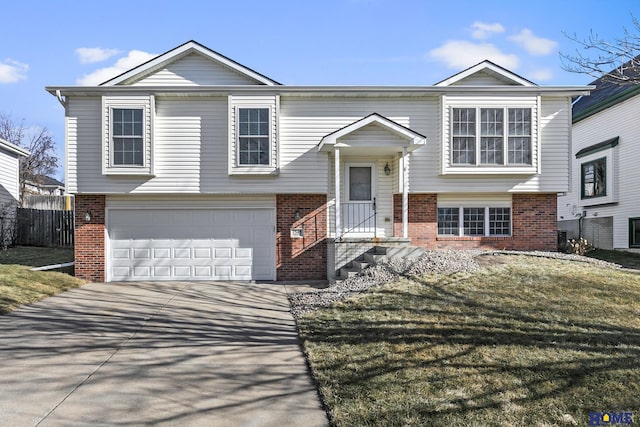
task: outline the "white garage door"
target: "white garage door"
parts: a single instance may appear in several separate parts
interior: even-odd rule
[[[110,281],[137,280],[275,280],[275,209],[246,208],[242,209],[108,209],[108,231],[110,244],[108,265]]]

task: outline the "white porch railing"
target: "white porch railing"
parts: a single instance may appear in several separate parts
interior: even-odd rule
[[[377,225],[376,204],[375,197],[372,202],[364,203],[357,203],[353,202],[341,204],[341,221],[342,227],[340,235],[339,233],[338,239],[347,234],[372,234],[375,238]]]

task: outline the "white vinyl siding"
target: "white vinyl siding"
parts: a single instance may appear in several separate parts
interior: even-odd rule
[[[13,243],[11,237],[11,231],[15,225],[16,209],[18,205],[19,193],[19,156],[14,153],[8,152],[0,147],[0,211],[4,217],[0,221],[5,221],[0,226],[3,227],[4,233],[0,234],[0,247],[4,247]]]
[[[0,147],[0,204],[15,204],[19,197],[19,155],[6,151]]]
[[[133,83],[132,86],[184,86],[207,85],[248,85],[259,84],[256,81],[219,63],[210,60],[199,54],[194,53],[186,56],[176,61]]]
[[[153,176],[111,178],[100,174],[103,157],[100,151],[101,102],[99,97],[91,98],[70,97],[67,109],[67,152],[69,192],[108,194],[130,193],[134,194],[189,193],[195,194],[288,193],[327,193],[330,189],[329,153],[317,152],[317,145],[324,136],[375,112],[426,136],[427,144],[408,155],[411,167],[409,191],[425,193],[467,192],[471,188],[480,193],[511,192],[559,192],[568,189],[568,154],[570,104],[566,98],[542,98],[539,131],[541,157],[534,157],[534,164],[539,163],[540,175],[464,175],[452,177],[440,174],[440,164],[448,155],[448,150],[443,150],[441,117],[448,119],[449,107],[442,114],[439,97],[321,97],[281,96],[278,108],[275,97],[269,98],[280,114],[273,124],[277,142],[274,146],[273,161],[278,167],[278,175],[247,175],[240,177],[229,175],[229,168],[235,161],[231,136],[235,125],[228,97],[165,97],[155,96]],[[388,132],[376,134],[375,129],[367,127],[349,136],[354,143],[359,139],[369,138],[373,142],[383,144]],[[392,164],[393,192],[401,192],[396,164]],[[264,105],[264,97],[246,97],[247,105]],[[504,104],[499,98],[494,104]]]
[[[636,96],[623,102],[606,109],[593,116],[587,118],[576,123],[573,128],[573,145],[571,149],[571,190],[565,195],[558,198],[558,221],[574,220],[578,217],[573,215],[586,211],[586,220],[596,220],[600,218],[613,217],[613,248],[629,248],[629,218],[640,217],[640,200],[637,196],[637,184],[640,180],[640,170],[637,165],[640,154],[640,122],[636,119],[640,109],[640,96]],[[596,201],[595,199],[581,200],[581,187],[580,164],[602,157],[608,156],[607,169],[607,197],[614,197],[611,203]],[[610,139],[619,136],[619,144],[615,147],[576,159],[575,154],[585,148]],[[615,188],[610,188],[613,183]]]

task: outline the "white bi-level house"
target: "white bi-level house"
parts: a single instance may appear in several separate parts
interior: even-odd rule
[[[288,280],[333,279],[338,268],[373,245],[411,245],[434,248],[556,249],[556,193],[568,191],[572,96],[588,94],[588,87],[542,87],[486,60],[432,86],[285,86],[192,40],[96,87],[53,86],[46,89],[64,105],[66,128],[66,185],[76,201],[76,275],[95,281],[138,280]]]

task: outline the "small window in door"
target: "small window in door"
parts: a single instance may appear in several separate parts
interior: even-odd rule
[[[371,180],[372,170],[371,166],[353,166],[349,168],[349,201],[368,201],[372,200],[372,184]]]

